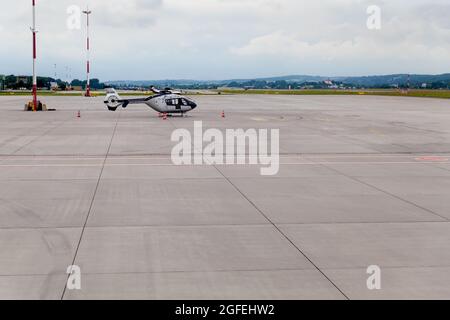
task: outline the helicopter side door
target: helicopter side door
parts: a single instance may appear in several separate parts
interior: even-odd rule
[[[189,110],[189,106],[187,100],[182,97],[174,96],[176,97],[167,97],[165,100],[166,105],[168,109],[168,112],[185,112]]]
[[[170,97],[166,97],[165,102],[168,112],[176,112],[180,110],[181,110],[181,104],[178,97],[172,97],[168,96]]]

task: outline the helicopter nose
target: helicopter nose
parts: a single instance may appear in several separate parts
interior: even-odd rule
[[[198,106],[197,105],[194,101],[189,101],[189,105],[191,108],[192,111],[194,109]]]

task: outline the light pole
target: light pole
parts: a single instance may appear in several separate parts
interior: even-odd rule
[[[87,17],[87,62],[87,78],[86,91],[85,95],[86,97],[90,97],[91,96],[90,89],[90,45],[89,26],[89,16],[92,12],[92,10],[91,12],[87,6],[87,10],[83,11],[84,15],[85,13]]]
[[[37,34],[36,27],[35,8],[36,4],[36,0],[32,0],[32,16],[33,22],[31,30],[33,35],[33,85],[32,89],[33,101],[33,112],[37,111],[38,107],[37,94],[37,86],[36,65],[36,60],[37,56],[36,51],[36,32]]]

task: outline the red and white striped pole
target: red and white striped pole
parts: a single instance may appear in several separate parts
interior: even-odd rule
[[[36,28],[35,7],[35,1],[37,0],[32,0],[32,8],[33,24],[31,29],[33,36],[33,85],[32,89],[33,99],[33,111],[37,111],[38,106],[36,105],[38,104],[37,99],[37,86],[36,65],[36,60],[37,56],[36,49]]]
[[[86,91],[85,95],[86,97],[90,97],[91,96],[90,89],[90,43],[89,24],[89,16],[92,12],[92,10],[91,12],[87,6],[87,10],[82,12],[87,15],[87,70],[87,78]]]

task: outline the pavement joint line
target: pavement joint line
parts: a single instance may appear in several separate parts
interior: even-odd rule
[[[50,178],[52,179],[46,178],[28,178],[24,179],[20,178],[3,178],[2,177],[1,182],[59,182],[57,183],[66,182],[85,182],[96,181],[96,178],[69,178],[71,179],[63,178]],[[124,180],[122,179],[117,179],[120,180]]]
[[[107,178],[105,177],[101,180],[114,181],[126,181],[130,180],[143,181],[166,180],[203,180],[207,181],[216,180],[225,180],[221,177],[199,177],[201,178],[191,177],[182,178],[176,177],[159,177],[137,178]],[[59,182],[57,183],[66,182],[86,182],[97,181],[97,178],[78,178],[80,179],[72,178],[67,179],[62,178],[42,179],[37,178],[33,179],[24,179],[9,178],[5,179],[2,179],[2,181],[15,182],[13,181],[20,182],[34,182],[32,181],[39,182]],[[283,178],[271,178],[274,179],[285,179]]]
[[[333,154],[335,153],[313,154],[303,154],[303,157],[308,158],[314,158],[331,157],[335,158],[340,157],[375,157],[373,158],[382,157],[398,157],[415,156],[413,157],[419,156],[440,155],[438,156],[449,155],[448,152],[396,152],[392,153],[372,153],[374,154],[366,153],[339,153]]]
[[[350,221],[346,222],[346,221],[323,222],[306,222],[280,223],[276,223],[277,225],[282,226],[294,226],[296,225],[301,226],[305,225],[308,226],[331,225],[359,225],[357,224],[366,225],[373,225],[382,224],[386,225],[393,224],[425,224],[440,223],[438,224],[446,223],[450,223],[450,221],[441,221],[432,220],[430,221],[360,221]]]
[[[141,228],[150,229],[167,229],[184,228],[188,229],[203,228],[219,228],[242,227],[266,227],[271,225],[268,223],[263,223],[225,224],[221,224],[214,223],[210,224],[201,224],[169,225],[156,224],[154,225],[150,224],[142,225],[100,225],[86,226],[86,229],[115,229],[119,228],[130,229],[137,229]],[[0,231],[15,230],[27,231],[28,230],[40,230],[63,229],[80,229],[84,227],[80,225],[81,226],[40,226],[36,227],[22,226],[0,227]]]
[[[310,153],[279,153],[281,159],[286,158],[314,159],[319,158],[361,158],[369,157],[376,158],[382,158],[386,157],[391,158],[397,158],[431,156],[431,155],[445,157],[450,157],[450,152],[396,152],[392,153],[324,153],[320,154]],[[49,160],[53,161],[60,160],[103,160],[105,155],[65,155],[61,154],[49,155],[19,154],[21,155],[13,154],[0,155],[0,161],[5,160],[17,160],[36,161]],[[126,154],[109,154],[108,157],[109,160],[159,160],[170,160],[171,154],[158,154],[138,154],[134,155]],[[30,157],[33,159],[26,159]]]
[[[139,167],[164,166],[187,167],[207,167],[212,166],[203,164],[201,165],[179,165],[167,163],[108,163],[104,164],[36,164],[29,164],[24,165],[18,164],[0,164],[0,167],[12,167],[10,168],[19,167],[74,167],[117,167],[132,166]],[[345,161],[347,162],[339,161],[334,162],[328,161],[324,161],[320,162],[308,163],[303,162],[295,163],[297,162],[287,163],[280,163],[280,166],[285,165],[293,166],[296,165],[303,165],[318,166],[331,164],[336,165],[342,164],[343,165],[349,164],[360,165],[378,165],[401,164],[431,164],[430,162],[411,161],[409,162],[396,162],[392,161],[382,162],[359,162]],[[224,164],[219,166],[236,167],[253,167],[256,165],[243,164]],[[435,164],[450,164],[450,161],[443,161],[439,162],[437,161],[432,163]],[[433,166],[436,168],[442,169],[447,171],[449,170],[441,167]]]
[[[307,268],[291,268],[269,269],[215,269],[188,270],[174,270],[142,271],[130,271],[102,272],[83,272],[83,275],[130,275],[135,274],[139,275],[152,274],[179,274],[188,273],[192,274],[199,273],[232,273],[255,272],[272,272],[295,271],[318,271],[312,267]],[[56,273],[48,274],[44,273],[40,274],[0,274],[0,277],[25,277],[48,276],[66,276],[66,273],[62,272],[60,273]]]
[[[93,206],[96,196],[100,183],[104,169],[104,165],[100,171],[95,189],[93,194],[88,212],[85,221],[84,225],[82,228],[79,240],[77,245],[72,263],[72,265],[75,265],[76,259],[82,240],[90,215],[92,211]],[[116,120],[107,151],[105,155],[103,164],[105,164],[107,160],[109,151],[110,151],[115,134],[119,123],[121,114],[122,114],[122,110],[120,110]],[[65,282],[63,291],[61,297],[62,301],[66,292],[67,286]],[[67,281],[69,280],[70,274],[67,277]]]
[[[86,229],[107,229],[126,228],[130,229],[149,228],[159,229],[190,228],[216,228],[239,227],[266,227],[272,224],[268,222],[266,223],[251,223],[219,224],[215,223],[209,224],[197,224],[173,225],[153,224],[139,225],[100,225],[86,226]],[[416,224],[437,224],[450,223],[450,221],[371,221],[352,221],[346,222],[343,221],[339,222],[298,222],[274,223],[278,226],[309,226],[332,225],[370,225],[409,224],[407,225]],[[23,231],[34,230],[70,229],[80,229],[84,226],[38,226],[34,227],[26,226],[12,226],[8,227],[0,227],[0,231],[19,230]]]
[[[381,270],[386,270],[407,269],[450,269],[450,265],[426,265],[420,266],[422,265],[410,266],[412,265],[406,266],[386,266],[380,265]],[[351,267],[341,267],[325,268],[322,269],[332,271],[335,270],[351,270],[362,269],[366,270],[368,266],[353,266]]]
[[[142,271],[104,272],[83,272],[83,275],[134,275],[157,274],[181,274],[186,273],[193,274],[200,273],[198,274],[211,273],[239,273],[262,272],[308,271],[317,271],[314,267],[308,268],[290,268],[268,269],[228,269],[194,270],[180,270]],[[450,265],[422,265],[416,266],[380,266],[383,270],[416,269],[450,269]],[[51,277],[66,276],[66,273],[62,272],[60,273],[55,273],[47,274],[49,273],[23,274],[0,274],[0,278],[15,277]],[[366,270],[368,266],[353,266],[349,267],[344,267],[322,268],[322,270],[330,271],[339,270]]]
[[[376,190],[396,199],[409,204],[436,216],[444,220],[442,221],[445,222],[450,222],[450,219],[435,212],[429,209],[419,205],[411,201],[404,199],[403,198],[399,196],[382,189],[375,186],[371,184],[359,179],[356,177],[348,175],[332,167],[326,165],[322,165],[326,168],[334,171],[338,173],[347,178]]]

